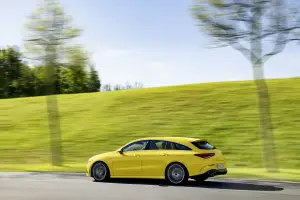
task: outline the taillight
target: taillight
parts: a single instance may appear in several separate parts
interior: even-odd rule
[[[200,157],[206,159],[207,159],[215,155],[215,153],[205,153],[201,154],[195,154],[195,156]]]

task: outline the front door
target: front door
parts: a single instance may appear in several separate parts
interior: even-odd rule
[[[148,141],[139,141],[130,144],[123,148],[123,153],[121,154],[112,161],[113,169],[113,177],[129,177],[133,178],[142,176],[142,163],[140,155],[143,150],[144,150],[146,146]]]

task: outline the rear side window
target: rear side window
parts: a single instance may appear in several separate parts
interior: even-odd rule
[[[197,142],[192,142],[192,144],[196,146],[198,149],[211,150],[216,149],[216,147],[215,147],[206,141],[195,141]]]
[[[183,145],[179,144],[174,143],[176,144],[175,145],[176,150],[191,150],[191,149]]]
[[[167,142],[165,149],[168,150],[184,150],[188,151],[193,150],[188,147],[184,145],[173,142]]]

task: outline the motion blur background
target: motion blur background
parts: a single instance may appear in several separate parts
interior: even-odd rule
[[[299,48],[298,42],[300,25],[299,2],[290,0],[282,1],[187,1],[183,0],[125,1],[109,0],[111,1],[33,0],[21,1],[15,0],[0,0],[1,31],[0,36],[0,171],[84,171],[87,160],[92,155],[117,149],[121,145],[133,139],[149,136],[175,136],[196,137],[206,139],[223,151],[228,161],[228,165],[231,171],[228,176],[251,176],[290,180],[300,180],[300,146],[298,130],[300,129],[300,87]],[[221,48],[205,48],[211,44]]]

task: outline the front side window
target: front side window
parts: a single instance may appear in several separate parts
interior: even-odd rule
[[[146,148],[148,141],[138,141],[133,143],[132,143],[123,148],[123,152],[127,152],[134,151],[144,150]]]

